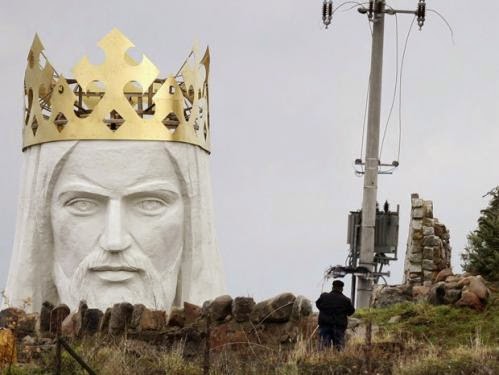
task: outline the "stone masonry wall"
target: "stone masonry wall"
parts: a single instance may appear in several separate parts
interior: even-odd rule
[[[420,199],[418,194],[411,194],[411,213],[404,271],[404,283],[412,285],[423,285],[427,286],[431,285],[440,271],[450,267],[451,247],[449,242],[450,238],[449,232],[445,225],[439,222],[433,215],[433,201]]]

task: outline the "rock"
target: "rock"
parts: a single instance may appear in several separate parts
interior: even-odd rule
[[[8,328],[14,330],[17,328],[19,320],[20,320],[26,316],[26,313],[22,310],[18,308],[11,307],[4,310],[0,311],[0,328]]]
[[[78,309],[76,313],[73,318],[74,319],[75,329],[75,333],[78,338],[80,336],[82,332],[83,320],[85,313],[88,309],[88,307],[85,301],[80,301]]]
[[[15,332],[17,337],[23,337],[27,335],[35,336],[36,332],[36,327],[39,320],[39,316],[36,312],[31,314],[28,314],[21,316],[17,323],[17,326]]]
[[[425,236],[423,240],[423,246],[426,247],[438,247],[442,246],[442,242],[440,238],[436,236],[432,235],[433,236]]]
[[[457,275],[452,275],[454,276],[449,276],[444,280],[448,283],[450,283],[454,282],[459,283],[459,282],[462,278],[461,276]],[[463,285],[458,286],[461,288],[462,288]]]
[[[490,292],[486,286],[481,276],[479,276],[473,277],[472,275],[469,286],[469,291],[473,292],[476,296],[482,300],[486,301],[488,298],[490,294]]]
[[[69,307],[65,304],[61,304],[51,310],[50,319],[50,333],[55,334],[59,331],[60,331],[62,323],[65,319],[70,313],[70,311]]]
[[[426,286],[414,286],[412,290],[412,296],[414,300],[419,302],[427,300],[430,292],[430,287]]]
[[[462,291],[459,289],[446,289],[444,298],[444,302],[445,304],[449,304],[451,305],[457,302],[461,297]]]
[[[431,271],[436,269],[436,267],[433,261],[434,260],[427,259],[423,259],[422,265],[422,269],[427,271]]]
[[[399,303],[407,302],[412,300],[412,287],[405,285],[391,286],[387,286],[383,285],[378,287],[374,290],[373,297],[373,307],[385,307]]]
[[[402,317],[399,315],[394,315],[396,316],[392,316],[388,321],[388,324],[394,324],[398,323],[401,319]]]
[[[146,309],[145,305],[141,304],[134,304],[133,307],[132,317],[130,323],[130,328],[134,330],[139,330],[140,325],[140,321],[144,310]]]
[[[118,303],[113,305],[109,322],[109,333],[112,335],[119,335],[123,333],[127,330],[130,325],[131,320],[133,311],[133,306],[129,303],[124,302],[122,303]]]
[[[444,282],[441,282],[434,284],[432,288],[430,290],[428,297],[428,302],[431,304],[436,305],[440,305],[445,303],[444,296],[445,298],[445,284]]]
[[[255,305],[255,300],[251,297],[236,297],[232,303],[232,314],[236,322],[244,322],[249,320],[249,316]]]
[[[185,315],[183,310],[176,307],[174,307],[170,313],[170,317],[168,321],[168,326],[171,327],[184,327],[185,323]]]
[[[14,334],[11,329],[5,328],[0,328],[0,370],[5,366],[17,363],[16,343],[16,339]],[[8,369],[5,373],[11,373]]]
[[[210,303],[209,307],[209,311],[210,317],[212,321],[223,321],[227,315],[231,314],[232,306],[232,298],[228,295],[224,295],[216,298]]]
[[[484,307],[484,305],[479,298],[479,297],[472,292],[468,290],[463,290],[461,297],[456,303],[455,305],[459,307],[468,307],[478,311],[482,311]]]
[[[435,231],[433,227],[429,226],[423,226],[423,235],[426,236],[431,236],[435,235]]]
[[[151,310],[146,308],[143,312],[140,320],[139,327],[140,331],[158,331],[162,330],[166,328],[167,316],[166,312],[161,310]]]
[[[427,246],[423,248],[423,258],[428,259],[433,259],[434,253],[434,248],[432,247]]]
[[[417,219],[413,219],[411,225],[413,230],[418,231],[422,236],[422,225],[423,225],[421,220]]]
[[[354,329],[359,326],[362,322],[362,320],[358,318],[356,318],[348,317],[348,329]]]
[[[100,328],[101,333],[103,333],[107,334],[109,330],[109,325],[111,316],[112,308],[107,308],[102,319],[102,320]]]
[[[40,332],[42,333],[51,331],[50,330],[50,320],[51,312],[54,307],[54,305],[47,301],[43,302],[42,307],[40,313]]]
[[[63,336],[70,337],[76,337],[77,333],[76,328],[76,313],[70,313],[64,320],[61,325],[61,332]]]
[[[184,302],[184,304],[185,324],[191,324],[201,318],[202,314],[202,308],[199,306],[186,302]]]
[[[437,275],[435,281],[438,282],[445,281],[447,278],[448,277],[453,275],[453,273],[451,269],[449,268],[444,268],[446,269],[442,269]]]
[[[463,287],[468,285],[472,282],[471,281],[472,276],[465,276],[467,277],[462,277],[458,282],[458,286],[462,288]]]
[[[414,208],[412,211],[412,218],[417,219],[422,219],[424,216],[424,210],[421,206],[421,208]]]
[[[276,323],[280,323],[289,321],[293,307],[294,302],[296,297],[291,293],[284,293],[256,304],[250,315],[250,319],[252,322],[257,324],[265,322],[269,323],[273,322]]]
[[[428,201],[424,201],[423,205],[424,211],[424,216],[428,218],[433,218],[433,202],[430,200],[426,200]]]
[[[423,217],[422,224],[423,226],[432,227],[434,227],[436,220],[437,219],[429,218],[425,217],[424,219]]]
[[[435,233],[438,236],[442,238],[444,235],[448,234],[447,230],[445,226],[446,225],[444,225],[440,223],[435,223],[434,227]]]
[[[417,265],[421,264],[422,260],[422,253],[412,253],[409,258],[409,261],[412,263],[419,264]]]
[[[411,204],[413,208],[419,208],[423,207],[423,203],[424,203],[423,199],[416,198],[412,198],[411,200]]]
[[[92,308],[88,309],[84,312],[83,319],[81,329],[81,335],[92,335],[98,332],[100,328],[102,319],[103,319],[104,313],[98,309]]]
[[[291,319],[294,320],[299,320],[303,317],[309,316],[312,312],[312,305],[310,300],[303,296],[297,296],[293,304],[293,306],[291,314]]]
[[[28,335],[22,339],[22,344],[25,345],[34,345],[36,344],[36,340],[32,336]]]

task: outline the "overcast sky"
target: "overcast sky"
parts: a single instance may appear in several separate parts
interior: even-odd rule
[[[321,291],[323,271],[330,265],[343,263],[347,254],[346,236],[348,211],[361,208],[362,180],[354,175],[352,165],[360,153],[364,107],[370,59],[370,34],[367,20],[355,10],[336,13],[329,31],[321,27],[321,0],[256,0],[243,2],[231,0],[95,1],[21,1],[2,1],[0,8],[0,55],[1,109],[0,166],[2,173],[0,201],[0,290],[5,286],[14,235],[21,160],[22,88],[26,58],[34,33],[38,31],[52,65],[66,76],[83,55],[88,54],[92,62],[101,62],[103,55],[95,43],[114,27],[121,29],[137,47],[137,51],[148,55],[164,76],[177,71],[195,39],[210,45],[212,56],[210,101],[213,146],[212,171],[218,242],[224,260],[229,294],[265,298],[287,290],[314,299]],[[400,167],[393,175],[379,176],[379,201],[400,204],[401,218],[399,245],[400,261],[391,265],[390,284],[401,281],[407,234],[411,192],[417,192],[425,199],[433,199],[435,215],[450,228],[454,268],[459,271],[459,256],[466,243],[466,234],[475,228],[479,212],[489,201],[481,196],[499,183],[499,50],[498,1],[427,0],[428,8],[438,9],[453,26],[455,45],[444,22],[431,12],[421,32],[415,27],[409,39],[403,72],[402,137]],[[388,16],[386,22],[382,121],[383,127],[391,104],[396,69],[395,48],[395,17]],[[398,120],[394,115],[388,129],[382,161],[389,162],[397,158]],[[400,55],[412,16],[398,16]],[[395,8],[415,9],[417,0],[388,2]]]

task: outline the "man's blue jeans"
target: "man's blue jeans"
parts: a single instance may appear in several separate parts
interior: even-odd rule
[[[340,350],[344,349],[345,341],[345,328],[342,328],[334,326],[319,326],[320,346],[322,348],[327,348],[333,345],[335,349]]]

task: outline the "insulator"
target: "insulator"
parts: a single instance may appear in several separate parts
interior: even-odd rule
[[[368,17],[371,21],[373,19],[374,5],[374,0],[370,0],[369,5]]]
[[[417,11],[417,19],[419,28],[421,29],[424,24],[425,20],[426,8],[425,0],[419,0]]]
[[[327,29],[330,23],[331,23],[333,10],[332,0],[324,0],[322,10],[322,17],[324,25],[325,25]]]

